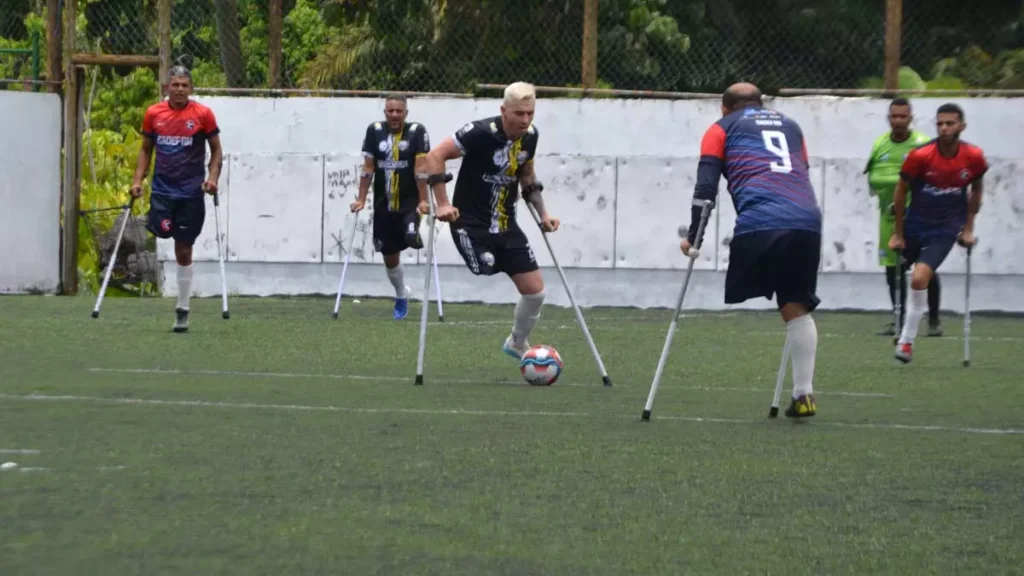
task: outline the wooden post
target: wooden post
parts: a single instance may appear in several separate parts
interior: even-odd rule
[[[64,1],[63,39],[64,87],[64,128],[63,132],[64,146],[64,167],[62,191],[62,218],[63,222],[61,248],[61,290],[63,294],[70,295],[77,293],[78,284],[77,269],[77,261],[79,210],[79,199],[77,186],[79,169],[78,110],[78,87],[72,55],[75,51],[76,33],[76,1]]]
[[[268,29],[269,64],[270,88],[280,88],[282,81],[282,64],[283,54],[282,41],[283,29],[282,0],[269,0]]]
[[[899,86],[899,77],[901,46],[902,6],[902,0],[886,0],[885,38],[884,85],[888,97],[894,96]]]
[[[158,35],[159,43],[158,47],[159,63],[159,76],[158,81],[161,88],[161,97],[166,96],[166,91],[168,79],[168,74],[171,67],[171,54],[172,50],[171,37],[171,0],[158,0],[157,8],[158,12]]]
[[[46,6],[47,18],[47,52],[46,75],[48,81],[59,82],[63,76],[61,68],[62,62],[62,51],[59,0],[47,0]],[[47,88],[48,92],[59,93],[60,87],[56,84],[50,84]]]
[[[598,0],[584,0],[583,30],[582,53],[582,82],[583,88],[597,88],[597,52],[598,30]]]

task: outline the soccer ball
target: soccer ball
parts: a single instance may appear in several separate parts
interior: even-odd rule
[[[531,347],[522,357],[520,365],[521,373],[528,384],[535,386],[550,386],[558,380],[564,366],[559,354],[555,348],[545,345],[537,345]]]

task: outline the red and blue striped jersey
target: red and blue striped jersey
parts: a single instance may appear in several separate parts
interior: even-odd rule
[[[821,233],[822,216],[809,175],[809,163],[806,145],[801,128],[795,121],[776,111],[757,107],[748,107],[723,117],[706,131],[702,141],[695,197],[700,200],[716,200],[719,178],[724,175],[737,215],[733,236],[766,230],[803,230]]]
[[[941,153],[936,139],[909,152],[899,175],[909,184],[911,200],[907,215],[904,235],[910,237],[946,236],[958,234],[966,223],[967,209],[967,187],[982,177],[989,168],[982,149],[961,140],[955,157],[945,157]]]
[[[191,101],[181,110],[172,108],[166,100],[148,107],[144,116],[142,132],[155,143],[155,163],[152,180],[152,193],[170,197],[183,198],[202,196],[201,186],[206,176],[205,162],[207,141],[220,132],[213,112],[207,107],[197,102]]]

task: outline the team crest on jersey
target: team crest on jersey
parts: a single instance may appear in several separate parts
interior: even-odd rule
[[[522,163],[526,161],[528,157],[528,153],[524,151],[521,151],[517,156],[517,162]]]
[[[387,151],[389,146],[387,141],[382,140],[379,144],[378,148],[380,152],[385,152]]]
[[[965,181],[969,180],[970,176],[970,171],[967,169],[962,169],[960,173],[961,180]]]
[[[193,130],[195,127],[195,122],[191,119],[186,121],[186,129],[189,130]]]
[[[404,140],[403,140],[399,142],[398,147],[400,151],[405,151],[408,147],[408,142]]]
[[[508,166],[509,162],[509,157],[507,148],[502,148],[495,152],[492,159],[495,166],[499,168],[503,169]]]

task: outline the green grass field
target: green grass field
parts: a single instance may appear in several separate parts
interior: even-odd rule
[[[172,335],[173,300],[108,298],[98,321],[90,318],[92,298],[0,297],[0,461],[16,461],[20,468],[0,473],[0,575],[172,574],[902,574],[1013,574],[1024,564],[1024,319],[974,317],[973,366],[961,367],[960,317],[945,317],[946,338],[920,338],[914,363],[903,367],[892,358],[892,339],[875,336],[886,316],[818,313],[817,416],[805,422],[767,418],[785,330],[775,314],[699,314],[683,317],[650,423],[639,422],[671,314],[669,310],[584,310],[614,384],[605,389],[571,310],[547,308],[531,341],[556,346],[567,365],[562,379],[549,389],[522,385],[516,362],[499,353],[512,319],[509,306],[445,305],[446,324],[429,324],[425,387],[414,387],[420,307],[415,303],[406,322],[392,321],[389,301],[344,302],[340,320],[330,319],[331,299],[233,299],[231,320],[220,319],[219,299],[193,301],[192,332]]]

